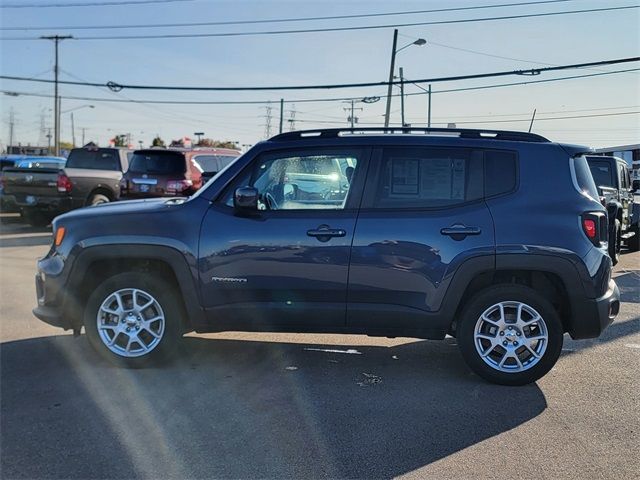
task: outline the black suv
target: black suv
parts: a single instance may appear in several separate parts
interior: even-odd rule
[[[634,190],[631,180],[628,165],[623,159],[611,156],[586,156],[603,205],[607,208],[609,221],[609,254],[615,266],[619,262],[622,242],[627,242],[631,250],[638,251],[638,239],[632,226],[638,221],[633,217],[634,203]]]
[[[138,366],[174,353],[184,332],[249,331],[328,332],[437,339],[453,334],[468,365],[484,379],[516,386],[534,381],[550,370],[559,357],[565,331],[576,339],[598,337],[619,311],[619,291],[611,276],[612,265],[606,249],[607,219],[581,147],[553,143],[537,135],[516,132],[440,129],[333,130],[284,133],[257,145],[221,172],[191,198],[143,200],[102,205],[65,214],[54,220],[54,243],[48,255],[39,261],[36,279],[38,306],[33,313],[46,322],[79,332],[83,326],[92,345],[110,360],[126,366]]]

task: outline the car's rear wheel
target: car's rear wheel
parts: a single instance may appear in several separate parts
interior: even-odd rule
[[[92,206],[99,205],[105,203],[109,203],[110,201],[109,197],[105,195],[101,194],[93,194],[89,200],[88,205]]]
[[[164,281],[144,273],[132,272],[117,275],[109,278],[99,285],[89,298],[84,317],[84,326],[90,342],[99,353],[110,361],[123,366],[132,367],[143,366],[151,362],[167,358],[174,354],[182,333],[182,309],[172,287]]]
[[[560,354],[563,341],[563,329],[557,312],[547,299],[535,290],[521,285],[498,285],[487,288],[475,295],[464,308],[457,330],[457,340],[462,354],[469,367],[487,381],[505,385],[523,385],[536,381],[548,372],[555,364]]]

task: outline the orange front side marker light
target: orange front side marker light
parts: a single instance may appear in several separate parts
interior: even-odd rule
[[[64,238],[65,234],[66,231],[64,227],[58,227],[56,231],[55,238],[55,247],[60,246]]]

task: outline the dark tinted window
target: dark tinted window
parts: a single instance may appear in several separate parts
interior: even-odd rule
[[[485,173],[485,194],[487,197],[501,194],[509,192],[515,189],[517,182],[517,169],[516,164],[517,158],[514,152],[491,150],[484,151]]]
[[[66,165],[67,168],[80,168],[102,170],[120,170],[120,166],[119,155],[117,151],[112,149],[73,149],[69,155]]]
[[[173,174],[184,173],[186,169],[185,158],[181,153],[161,151],[155,152],[134,152],[129,168],[129,172],[136,173],[165,174]]]
[[[598,199],[599,195],[588,163],[586,157],[573,158],[573,164],[578,190],[594,199]]]
[[[447,148],[386,148],[383,153],[374,205],[379,208],[430,208],[454,205],[482,198],[482,152],[469,149]]]
[[[589,159],[588,162],[591,173],[596,186],[604,186],[609,187],[614,186],[613,175],[608,161],[601,161]]]

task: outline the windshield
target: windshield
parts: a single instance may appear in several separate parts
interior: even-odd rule
[[[79,168],[101,170],[120,170],[119,156],[117,150],[113,149],[73,149],[69,155],[66,165],[67,168]]]
[[[186,169],[184,155],[178,152],[166,151],[157,151],[152,152],[134,152],[130,163],[129,172],[136,173],[165,174],[173,174],[184,173]]]

